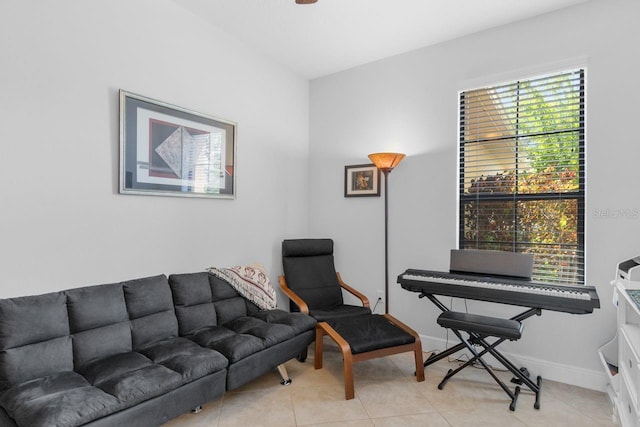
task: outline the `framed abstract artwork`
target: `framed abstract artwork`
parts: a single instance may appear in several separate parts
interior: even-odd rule
[[[380,173],[377,167],[373,164],[362,164],[360,165],[351,165],[345,166],[345,178],[344,197],[380,196]]]
[[[235,198],[236,164],[236,124],[228,121],[128,92],[120,89],[120,155],[119,192],[125,194],[157,195],[191,197],[226,198]]]

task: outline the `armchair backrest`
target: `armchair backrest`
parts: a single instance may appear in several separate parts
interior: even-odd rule
[[[310,310],[319,309],[328,309],[343,304],[342,289],[339,283],[335,269],[333,253],[333,239],[294,239],[282,241],[282,255],[284,276],[288,287],[292,290],[303,300],[308,304]],[[297,306],[291,302],[291,311],[298,311]]]

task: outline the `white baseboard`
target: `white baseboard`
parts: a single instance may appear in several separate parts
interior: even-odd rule
[[[548,361],[512,353],[500,351],[517,366],[523,366],[527,368],[533,379],[539,375],[544,379],[565,383],[576,386],[606,392],[607,379],[605,373],[598,370],[591,370],[573,366]],[[457,344],[457,338],[447,341],[443,339],[421,335],[422,348],[424,352],[439,351]],[[482,356],[492,366],[503,368],[492,356]],[[466,352],[462,351],[450,357],[459,357]],[[471,354],[466,350],[467,355]]]

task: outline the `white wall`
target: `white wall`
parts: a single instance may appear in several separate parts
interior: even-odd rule
[[[345,279],[374,298],[383,285],[383,198],[343,198],[343,165],[367,162],[367,153],[383,150],[400,150],[410,155],[390,176],[390,230],[391,312],[418,329],[429,345],[441,345],[445,334],[435,325],[436,309],[395,285],[395,276],[408,268],[447,269],[449,249],[456,246],[456,175],[457,91],[467,85],[491,83],[576,62],[585,62],[588,72],[588,125],[587,282],[598,287],[603,308],[590,316],[573,316],[548,312],[527,322],[524,338],[508,348],[545,377],[598,388],[603,378],[594,351],[613,334],[615,321],[609,284],[618,260],[639,254],[640,218],[596,216],[595,211],[640,208],[635,185],[640,179],[636,164],[640,148],[632,126],[639,117],[636,42],[640,36],[635,20],[640,14],[640,4],[634,0],[596,1],[545,16],[402,55],[313,81],[308,95],[308,82],[287,72],[168,0],[89,2],[79,0],[37,1],[5,0],[0,3],[0,247],[0,298],[25,295],[162,273],[198,271],[212,265],[220,266],[258,261],[265,264],[273,280],[280,271],[280,240],[291,236],[330,236],[336,240],[336,262]],[[238,123],[238,194],[235,201],[118,195],[118,116],[117,91],[121,88]],[[503,315],[515,309],[471,303],[470,309]]]
[[[78,0],[37,1],[5,0],[0,3],[0,273],[0,297],[24,295],[164,273],[200,271],[211,265],[224,266],[255,262],[264,263],[274,281],[280,272],[280,243],[283,238],[307,232],[308,82],[270,62],[234,39],[204,23],[198,17],[167,0],[117,0],[94,2]],[[237,199],[228,200],[118,195],[118,92],[119,88],[238,123],[237,156]]]
[[[637,99],[640,83],[635,75],[640,65],[640,57],[636,54],[640,31],[635,22],[640,15],[640,3],[635,0],[596,1],[398,56],[312,81],[310,98],[310,235],[334,237],[336,244],[336,264],[346,282],[366,292],[373,301],[384,280],[383,198],[343,198],[343,166],[368,162],[367,153],[386,150],[405,152],[409,156],[390,174],[390,312],[414,327],[425,337],[425,350],[444,346],[445,332],[434,323],[439,312],[433,305],[396,285],[396,276],[408,268],[447,270],[449,249],[456,247],[457,91],[543,72],[556,71],[575,64],[587,67],[587,198],[586,261],[588,285],[596,285],[603,308],[590,315],[578,316],[549,312],[526,321],[523,340],[504,346],[536,375],[593,388],[602,388],[605,380],[595,351],[615,333],[615,312],[610,285],[618,261],[640,254],[640,217],[614,217],[614,209],[640,209],[638,192],[640,143],[634,126],[640,115]],[[519,309],[470,301],[468,310],[510,316]],[[610,208],[610,216],[594,214]],[[454,307],[465,309],[459,300]]]

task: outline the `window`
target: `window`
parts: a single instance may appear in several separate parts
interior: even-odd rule
[[[534,280],[570,284],[584,283],[585,108],[584,83],[584,69],[462,92],[460,96],[459,245],[460,249],[490,249],[534,254]]]

